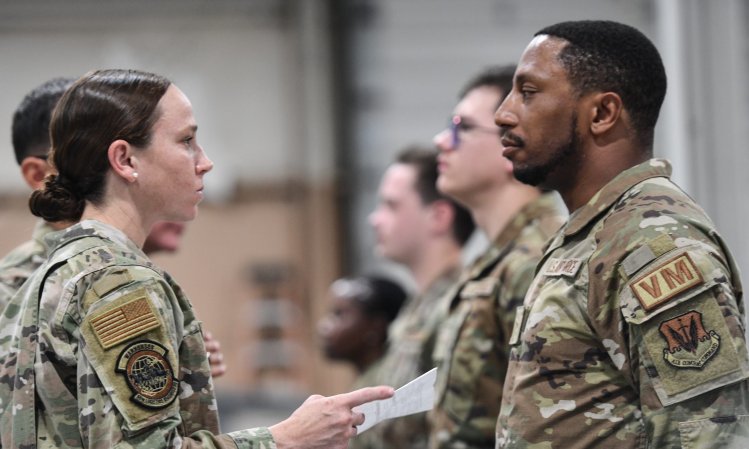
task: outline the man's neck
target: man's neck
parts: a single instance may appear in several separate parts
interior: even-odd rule
[[[439,240],[436,240],[427,245],[416,260],[408,266],[415,281],[419,293],[426,291],[432,283],[451,269],[461,266],[461,248],[452,238],[447,236]]]
[[[579,159],[578,166],[569,176],[565,185],[553,187],[558,191],[570,213],[587,204],[593,196],[622,172],[648,160],[652,156],[629,141],[618,141],[608,145],[595,147],[587,151],[588,155]]]
[[[509,223],[526,205],[540,197],[540,191],[534,187],[515,182],[498,189],[494,189],[477,196],[470,204],[469,208],[476,224],[486,235],[492,241],[496,239]]]
[[[378,346],[370,350],[366,350],[361,352],[360,357],[353,361],[355,367],[358,374],[362,374],[370,367],[384,356],[385,352],[385,346]]]

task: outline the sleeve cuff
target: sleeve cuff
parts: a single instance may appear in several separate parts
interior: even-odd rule
[[[251,429],[236,431],[228,434],[234,441],[238,449],[276,449],[276,444],[268,427],[260,427]]]

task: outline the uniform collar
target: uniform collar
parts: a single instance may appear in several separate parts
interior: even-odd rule
[[[567,237],[576,234],[602,213],[607,210],[625,193],[634,186],[647,179],[657,177],[670,177],[672,170],[670,163],[664,159],[651,159],[640,164],[623,171],[601,189],[584,205],[571,214],[567,225],[564,231],[564,236]]]
[[[144,258],[147,258],[140,248],[120,230],[108,224],[95,220],[84,220],[64,230],[48,234],[45,238],[45,244],[49,247],[53,249],[57,246],[64,245],[78,239],[88,237],[97,237],[109,240],[115,243],[125,247],[136,254],[140,255]]]
[[[41,219],[37,221],[32,234],[32,239],[38,242],[43,245],[44,243],[44,237],[48,234],[55,231],[55,230],[49,223]]]
[[[462,281],[473,279],[480,277],[487,267],[495,264],[497,260],[502,259],[521,235],[523,231],[535,221],[552,216],[563,216],[563,205],[558,195],[554,192],[548,192],[542,194],[537,198],[523,206],[520,210],[501,231],[491,244],[488,249],[474,260],[468,271],[463,274]]]
[[[525,228],[534,221],[545,216],[559,214],[559,207],[557,206],[558,196],[554,193],[543,193],[537,198],[523,206],[519,211],[502,230],[492,243],[494,247],[501,251],[503,247],[517,239]]]

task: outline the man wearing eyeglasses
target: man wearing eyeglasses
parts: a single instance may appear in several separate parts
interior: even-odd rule
[[[543,193],[537,188],[522,184],[513,177],[511,163],[503,157],[498,127],[494,122],[494,112],[512,87],[513,67],[495,67],[482,72],[464,88],[448,128],[435,136],[434,142],[440,149],[437,188],[469,209],[477,225],[493,242],[483,255],[464,271],[460,280],[447,294],[450,312],[449,317],[441,327],[433,357],[439,366],[436,404],[431,416],[431,431],[429,445],[431,449],[464,449],[493,448],[504,379],[508,366],[509,341],[517,306],[521,305],[532,279],[544,245],[563,223],[561,204],[555,194]]]

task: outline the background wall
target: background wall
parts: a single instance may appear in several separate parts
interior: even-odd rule
[[[34,223],[24,207],[27,194],[12,155],[9,132],[12,112],[27,91],[53,76],[77,76],[96,67],[138,68],[168,75],[191,98],[200,127],[199,139],[216,165],[206,179],[207,200],[198,219],[190,225],[181,252],[155,258],[183,284],[208,327],[224,342],[231,372],[217,384],[230,406],[265,405],[265,414],[241,415],[227,427],[236,428],[281,416],[311,390],[330,394],[348,389],[351,370],[322,361],[313,326],[324,310],[327,285],[338,276],[363,271],[388,271],[408,282],[403,273],[372,255],[373,237],[365,218],[375,205],[379,177],[398,150],[411,143],[427,143],[445,125],[462,84],[487,65],[515,63],[536,29],[561,20],[591,18],[613,19],[634,25],[654,40],[662,53],[669,77],[669,90],[657,131],[656,153],[674,160],[676,180],[709,211],[743,267],[749,266],[749,244],[743,226],[749,219],[746,141],[749,137],[749,90],[747,86],[749,7],[746,0],[392,0],[6,0],[0,3],[0,125],[0,139],[7,151],[0,151],[0,251],[7,251],[27,237]]]

